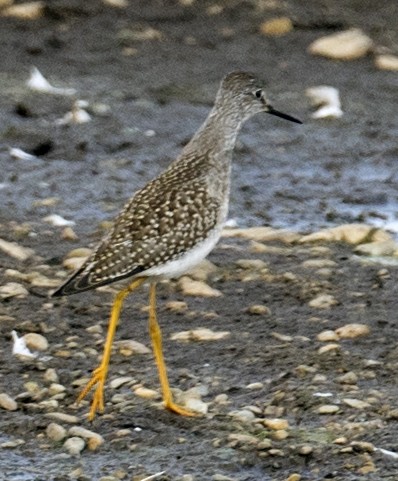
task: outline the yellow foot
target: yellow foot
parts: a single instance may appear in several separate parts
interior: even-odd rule
[[[76,402],[79,404],[96,385],[95,389],[88,418],[91,422],[93,420],[97,412],[104,412],[104,387],[106,376],[106,369],[100,366],[94,370],[92,374],[92,377],[78,397]]]
[[[165,408],[170,411],[183,416],[193,417],[200,416],[200,414],[198,413],[178,405],[172,401],[166,401],[165,404]]]

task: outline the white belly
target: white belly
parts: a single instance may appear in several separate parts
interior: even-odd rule
[[[187,253],[175,260],[170,261],[160,266],[151,268],[145,271],[143,275],[150,277],[177,278],[186,273],[202,261],[207,256],[217,243],[221,234],[221,229],[215,229],[207,239],[196,246]]]

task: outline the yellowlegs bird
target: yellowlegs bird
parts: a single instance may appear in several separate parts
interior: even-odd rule
[[[108,371],[112,345],[123,302],[126,296],[146,281],[150,282],[149,297],[149,330],[163,394],[164,405],[169,410],[182,415],[194,415],[190,411],[178,405],[173,401],[163,356],[161,332],[156,315],[156,284],[160,279],[177,277],[188,271],[206,257],[218,241],[227,216],[230,186],[231,159],[237,135],[243,122],[255,114],[264,112],[301,124],[297,119],[276,110],[269,104],[263,89],[263,83],[251,74],[243,72],[232,72],[222,80],[213,108],[205,121],[178,157],[166,170],[140,190],[130,199],[114,222],[109,232],[81,267],[62,285],[52,295],[59,296],[74,294],[125,279],[129,279],[129,284],[118,292],[112,307],[102,360],[78,398],[78,403],[95,387],[89,418],[93,419],[97,411],[104,411],[104,386]]]

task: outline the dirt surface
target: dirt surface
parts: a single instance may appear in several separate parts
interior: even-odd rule
[[[298,1],[273,2],[230,0],[218,14],[214,2],[185,2],[131,1],[127,8],[114,8],[97,1],[48,0],[42,17],[33,21],[0,17],[1,94],[0,159],[1,238],[35,250],[24,263],[0,252],[0,287],[14,281],[29,289],[26,296],[3,298],[0,307],[0,389],[17,401],[17,411],[0,411],[0,478],[9,481],[139,479],[164,470],[161,481],[348,480],[397,480],[397,460],[379,450],[398,451],[397,420],[397,268],[355,258],[352,246],[341,244],[312,246],[282,242],[267,243],[271,248],[256,253],[250,241],[224,239],[209,258],[218,268],[206,281],[223,294],[218,298],[184,297],[174,282],[160,286],[159,308],[171,385],[185,391],[199,385],[210,412],[202,418],[182,418],[164,411],[158,403],[138,397],[130,389],[138,384],[157,390],[158,381],[151,354],[129,355],[115,348],[109,381],[128,375],[133,379],[118,388],[106,388],[106,412],[91,424],[84,420],[88,405],[74,406],[80,380],[97,365],[112,294],[95,292],[53,302],[46,298],[49,288],[31,285],[32,271],[57,281],[63,277],[62,259],[72,248],[93,245],[104,233],[103,221],[115,214],[131,193],[167,166],[205,118],[221,78],[232,69],[252,70],[267,79],[274,107],[305,120],[303,127],[268,117],[256,117],[245,125],[236,148],[230,215],[240,225],[270,225],[302,232],[353,221],[388,223],[397,220],[396,73],[377,70],[371,55],[353,62],[336,62],[311,56],[306,47],[319,36],[350,27],[360,27],[381,47],[398,52],[397,2],[347,1]],[[45,434],[53,411],[79,416],[75,423],[102,435],[106,442],[93,452],[87,448],[77,457]],[[305,88],[328,83],[340,89],[345,114],[339,121],[312,121]],[[143,288],[126,303],[117,339],[133,339],[149,346],[146,315],[147,292]],[[45,335],[50,345],[37,362],[22,362],[11,356],[11,330],[21,335],[32,331]],[[77,89],[75,98],[31,93],[25,84],[33,64],[56,86]],[[327,353],[317,335],[353,322],[368,325],[371,334],[348,340],[337,340]],[[230,332],[225,340],[182,343],[170,340],[170,334],[198,327]],[[285,14],[293,20],[294,31],[276,39],[258,34],[262,21]],[[76,98],[88,101],[91,123],[61,127],[55,122],[64,116]],[[55,212],[75,222],[76,241],[62,239],[63,228],[49,225],[42,219]],[[308,305],[319,294],[330,294],[337,303],[321,308]],[[34,160],[11,159],[8,147],[18,147],[37,156]],[[263,423],[274,417],[289,421],[285,432],[275,432]],[[54,369],[65,392],[54,394],[48,369]],[[250,258],[266,262],[245,269],[236,261]],[[186,301],[187,309],[175,313],[168,301]],[[338,406],[336,414],[319,414],[320,405]],[[308,266],[309,258],[323,261]],[[73,425],[57,420],[66,429]]]

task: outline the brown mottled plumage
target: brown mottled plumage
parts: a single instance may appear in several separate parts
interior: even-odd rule
[[[90,414],[91,419],[97,410],[103,410],[103,389],[109,362],[110,348],[124,297],[146,279],[151,280],[151,300],[150,329],[164,394],[166,407],[181,414],[190,414],[186,410],[175,405],[172,400],[161,350],[160,330],[156,320],[155,305],[155,282],[162,277],[178,277],[206,257],[218,240],[227,215],[229,196],[232,153],[238,133],[243,122],[258,112],[266,112],[299,123],[296,119],[273,109],[266,100],[262,84],[251,74],[243,72],[233,72],[223,79],[212,110],[204,123],[174,162],[161,174],[136,193],[127,204],[116,219],[110,231],[80,269],[54,292],[52,296],[62,296],[84,291],[130,277],[133,283],[117,295],[113,309],[102,364],[95,370],[91,380],[79,399],[83,398],[94,385],[98,384]]]

